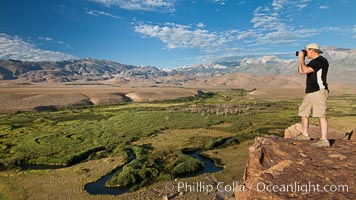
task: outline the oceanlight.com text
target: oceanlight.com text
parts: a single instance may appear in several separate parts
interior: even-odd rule
[[[256,184],[256,190],[259,192],[280,192],[278,193],[290,192],[297,193],[306,194],[314,192],[320,193],[323,192],[329,192],[333,193],[338,192],[349,192],[349,186],[340,184],[342,185],[327,184],[323,185],[319,184],[316,184],[309,182],[305,184],[299,182],[295,182],[291,184],[268,184],[261,182],[260,182]]]

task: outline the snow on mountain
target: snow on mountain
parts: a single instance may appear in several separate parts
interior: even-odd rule
[[[188,66],[178,67],[177,70],[185,70],[201,68],[204,69],[226,69],[227,67],[218,63],[211,62],[209,63],[201,64],[190,66]]]
[[[259,58],[245,58],[235,62],[223,62],[202,64],[179,68],[175,71],[180,74],[195,75],[199,77],[212,77],[217,75],[221,75],[239,72],[244,73],[249,73],[255,75],[296,75],[299,63],[297,58],[289,60],[284,60],[274,55],[267,55]],[[338,80],[348,82],[355,82],[354,78],[356,74],[356,49],[348,49],[333,47],[324,47],[321,49],[325,52],[321,55],[327,58],[330,64],[328,77],[332,80]],[[307,63],[311,60],[307,59]]]

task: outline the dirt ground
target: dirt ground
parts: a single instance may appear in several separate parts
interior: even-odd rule
[[[22,84],[0,81],[0,113],[4,113],[22,111],[48,109],[53,109],[66,107],[123,103],[131,101],[136,102],[147,102],[160,101],[170,99],[175,99],[183,97],[188,97],[196,95],[198,90],[209,91],[225,91],[236,87],[206,87],[199,85],[190,88],[170,87],[121,87],[110,85],[90,85],[52,84],[48,83],[44,84]],[[285,99],[302,98],[304,95],[304,86],[285,86],[281,85],[281,87],[260,87],[246,96],[247,99]],[[353,85],[347,85],[336,83],[330,85],[331,95],[356,94],[356,87]]]
[[[160,101],[170,99],[193,96],[197,94],[197,89],[174,88],[164,87],[125,88],[106,85],[74,85],[52,84],[20,85],[0,85],[0,113],[34,110],[39,109],[49,109],[52,107],[56,108],[104,104],[109,104],[122,103],[131,101],[138,102],[145,102]]]

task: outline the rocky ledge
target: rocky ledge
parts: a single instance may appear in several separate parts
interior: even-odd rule
[[[298,129],[301,126],[297,124],[286,129],[286,138],[274,137],[258,137],[253,145],[249,148],[250,154],[244,177],[244,183],[237,187],[235,195],[236,199],[356,199],[355,179],[356,159],[356,150],[355,152],[356,140],[352,136],[352,132],[347,134],[335,131],[335,135],[331,134],[331,147],[327,148],[321,148],[311,147],[310,144],[316,141],[296,141],[289,137],[299,134]],[[312,127],[311,137],[318,138],[320,133],[318,127]]]

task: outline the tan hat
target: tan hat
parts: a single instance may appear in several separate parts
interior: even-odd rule
[[[318,44],[314,43],[310,43],[312,44],[309,44],[305,47],[308,49],[312,49],[317,52],[319,53],[323,53],[320,49]]]

